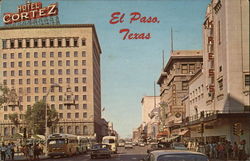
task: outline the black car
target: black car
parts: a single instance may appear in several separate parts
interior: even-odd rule
[[[91,150],[91,159],[98,158],[111,158],[111,154],[112,152],[110,148],[110,145],[104,144],[94,144]]]

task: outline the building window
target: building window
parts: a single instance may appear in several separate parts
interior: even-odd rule
[[[50,47],[54,47],[54,39],[50,39]]]
[[[4,114],[4,120],[8,120],[8,114]],[[7,130],[6,129],[6,131],[7,131]]]
[[[83,135],[88,135],[88,130],[87,126],[83,126]]]
[[[58,62],[58,66],[62,66],[62,61],[60,59]]]
[[[223,90],[223,79],[222,79],[218,81],[219,89],[222,90]]]
[[[26,54],[26,58],[30,58],[30,53],[28,51]]]
[[[43,93],[46,93],[47,92],[47,88],[45,87],[43,87]]]
[[[79,113],[75,113],[75,118],[79,118]]]
[[[54,78],[50,78],[50,83],[53,84],[55,83]],[[53,87],[52,89],[54,89]]]
[[[219,67],[219,72],[222,72],[222,66]]]
[[[22,67],[22,62],[18,62],[18,67]]]
[[[39,96],[35,96],[35,101],[38,102],[39,100]]]
[[[30,67],[30,61],[26,61],[26,67]]]
[[[30,84],[30,79],[27,79],[26,82],[26,84]]]
[[[86,77],[83,77],[82,79],[82,83],[86,83]]]
[[[42,61],[42,66],[46,66],[46,61]]]
[[[34,39],[34,48],[37,48],[38,46],[38,39]]]
[[[31,93],[31,88],[29,86],[27,89],[27,93]]]
[[[79,96],[77,95],[75,95],[75,101],[78,101],[79,100]]]
[[[39,92],[39,88],[37,87],[35,87],[35,93],[38,93]]]
[[[50,75],[54,75],[54,69],[50,69]]]
[[[22,40],[18,40],[18,48],[22,48]]]
[[[34,58],[38,58],[38,52],[34,52]]]
[[[11,76],[15,76],[15,71],[13,69],[11,72]]]
[[[62,47],[62,39],[58,39],[58,47]]]
[[[58,69],[58,74],[61,75],[62,75],[62,69]]]
[[[220,25],[220,21],[218,21],[218,43],[221,44],[221,32],[220,29],[221,31]]]
[[[21,79],[19,79],[19,85],[22,85],[23,84],[23,80]]]
[[[58,83],[61,83],[59,84],[63,83],[63,79],[62,78],[58,78]]]
[[[18,72],[20,77],[21,76],[24,74],[22,74],[22,70],[19,70]]]
[[[82,69],[82,74],[86,74],[86,69]]]
[[[188,65],[186,64],[182,64],[181,67],[181,73],[183,74],[187,74],[188,72]]]
[[[6,77],[7,75],[7,71],[3,71],[3,76]]]
[[[62,119],[63,117],[63,113],[59,113],[59,118]]]
[[[78,45],[78,39],[76,38],[74,38],[74,47],[77,47]]]
[[[250,75],[248,74],[249,75],[245,75],[245,86],[250,86]]]
[[[46,75],[46,70],[42,70],[42,75]]]
[[[58,57],[62,57],[62,52],[58,52]]]
[[[7,68],[7,62],[3,62],[3,68]]]
[[[63,104],[59,104],[59,110],[63,110]]]
[[[42,47],[46,47],[46,40],[44,39],[42,39]]]
[[[11,85],[14,85],[15,84],[15,80],[13,79],[11,79]]]
[[[87,112],[84,112],[83,114],[83,118],[87,118]]]
[[[74,91],[76,92],[80,91],[79,90],[78,86],[75,86],[74,90],[75,89]]]
[[[71,118],[71,113],[67,113],[67,118]]]
[[[3,55],[3,59],[7,59],[7,54],[4,53]]]
[[[86,57],[86,51],[82,51],[82,57]]]
[[[59,101],[63,101],[63,96],[61,95],[59,95]]]
[[[78,69],[74,69],[74,74],[77,75],[78,75]]]
[[[82,39],[82,46],[86,46],[86,39]]]
[[[80,134],[80,130],[79,126],[76,126],[75,129],[75,134],[78,135]],[[79,119],[79,114],[78,117]]]
[[[68,126],[67,129],[67,133],[70,134],[72,133],[72,129],[71,126]]]
[[[7,85],[7,80],[3,80],[3,84],[6,85]]]
[[[75,78],[74,81],[76,83],[78,83],[78,78]]]
[[[54,52],[50,52],[50,57],[54,57]]]
[[[66,69],[66,74],[69,75],[70,75],[70,69]]]
[[[85,66],[86,66],[86,60],[82,60],[82,65]]]
[[[64,133],[64,129],[63,126],[60,126],[59,129],[59,133]]]
[[[31,102],[31,96],[27,96],[27,102]]]
[[[70,39],[66,39],[66,47],[70,47]]]
[[[34,66],[37,67],[38,65],[38,61],[34,61]]]
[[[83,104],[83,109],[87,109],[87,104]]]
[[[44,84],[46,84],[46,78],[42,78],[43,85]]]
[[[14,59],[14,53],[11,53],[11,59]]]
[[[38,70],[34,70],[34,75],[38,75]]]
[[[51,96],[51,101],[55,101],[55,96]]]
[[[54,61],[50,61],[50,66],[54,66]]]
[[[70,66],[70,60],[66,60],[66,66]]]
[[[14,68],[15,64],[14,62],[11,62],[11,67]]]
[[[14,40],[10,40],[10,48],[14,48]]]
[[[2,40],[2,45],[3,49],[6,49],[7,47],[7,41],[6,40]]]
[[[189,64],[189,72],[190,74],[194,74],[195,72],[195,64]]]
[[[70,57],[70,52],[68,50],[66,53],[66,57]]]
[[[66,78],[66,83],[70,83],[70,78]]]
[[[4,106],[4,111],[8,111],[8,106]]]
[[[87,91],[87,87],[85,86],[82,87],[83,92],[86,92]]]
[[[46,58],[46,52],[42,52],[42,58]]]
[[[26,39],[26,48],[29,48],[30,46],[30,40],[28,39]]]
[[[83,100],[87,100],[87,95],[83,95]]]
[[[18,53],[18,58],[22,58],[22,53]]]
[[[183,81],[182,84],[182,90],[188,90],[188,82],[187,81]]]

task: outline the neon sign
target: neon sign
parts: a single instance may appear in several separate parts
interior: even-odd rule
[[[3,20],[4,23],[7,24],[12,24],[18,22],[26,21],[35,19],[44,18],[42,17],[57,16],[58,14],[58,7],[57,3],[51,4],[46,7],[42,7],[42,3],[40,2],[37,2],[33,3],[27,3],[24,5],[18,6],[17,11],[19,12],[15,13],[4,13]]]

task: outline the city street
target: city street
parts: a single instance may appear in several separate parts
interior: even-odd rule
[[[139,147],[137,146],[132,149],[124,149],[124,147],[119,147],[118,150],[118,154],[113,154],[111,159],[101,159],[103,161],[118,161],[116,160],[125,161],[131,161],[135,160],[137,161],[143,158],[145,158],[144,157],[146,153],[146,147]],[[88,154],[84,154],[86,155],[79,155],[67,158],[62,158],[46,159],[46,161],[76,161],[74,160],[81,161],[90,161],[88,160],[95,161],[99,161],[100,159],[90,159],[90,155]]]

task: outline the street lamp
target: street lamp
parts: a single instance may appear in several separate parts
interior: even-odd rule
[[[48,153],[47,148],[47,144],[48,130],[48,126],[47,128],[48,124],[48,120],[47,105],[47,98],[49,94],[50,93],[52,88],[58,87],[62,87],[60,85],[55,83],[56,84],[52,84],[49,89],[46,95],[45,96],[45,101],[44,99],[45,103],[45,148],[46,150],[45,151],[47,156],[47,151]]]

